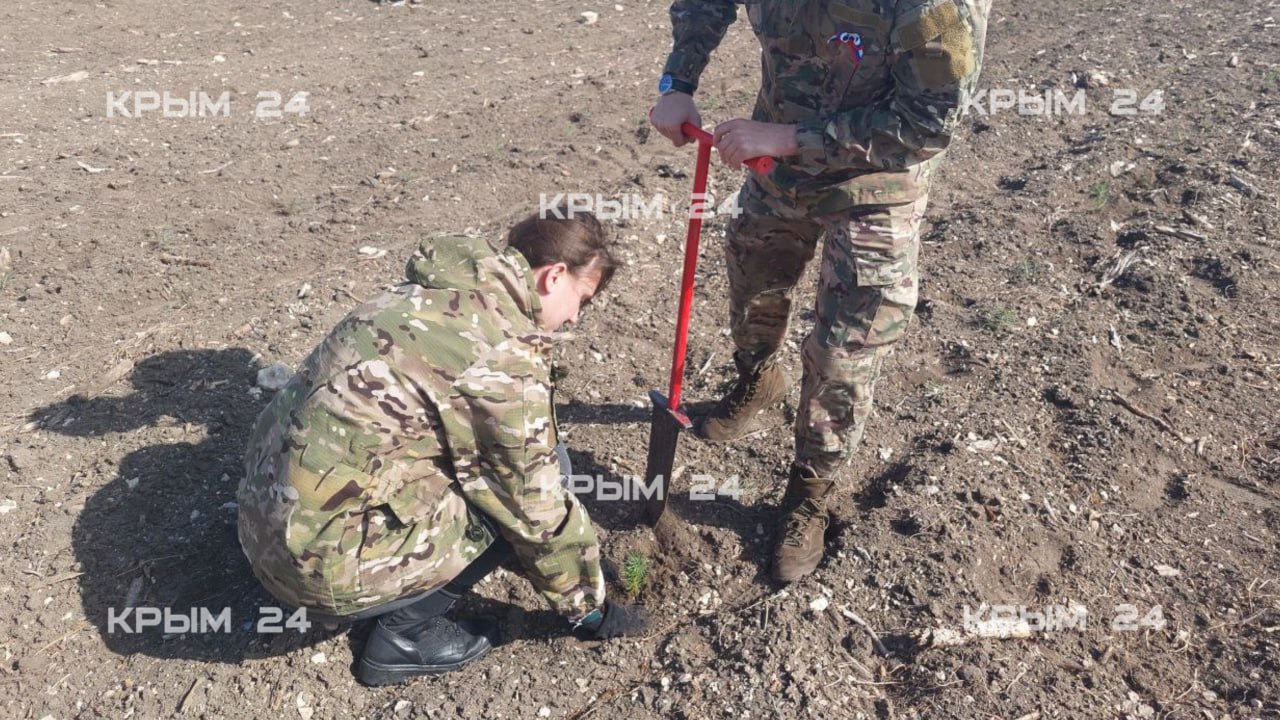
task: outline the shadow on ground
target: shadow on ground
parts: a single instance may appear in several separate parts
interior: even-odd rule
[[[127,433],[139,433],[148,438],[198,438],[155,443],[133,451],[122,458],[115,477],[89,497],[73,528],[73,550],[82,570],[79,580],[84,615],[114,653],[235,663],[247,658],[278,654],[318,642],[329,633],[318,626],[305,633],[283,626],[290,615],[255,580],[236,540],[234,501],[246,438],[263,402],[250,394],[258,367],[250,350],[234,349],[165,352],[140,361],[130,374],[131,393],[118,397],[76,397],[36,410],[32,417],[50,432],[129,444]],[[161,621],[159,626],[142,627],[140,611]],[[204,632],[182,632],[186,623]]]

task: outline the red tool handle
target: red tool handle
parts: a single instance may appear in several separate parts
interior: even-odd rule
[[[712,134],[686,121],[681,127],[682,133],[696,140],[698,149],[695,167],[694,185],[690,205],[690,218],[687,232],[676,333],[668,395],[668,410],[678,411],[683,379],[693,295],[693,290],[698,254],[702,219],[707,199],[706,193],[711,152],[714,138]],[[767,155],[746,160],[744,164],[759,173],[766,174],[772,171],[775,160]]]
[[[705,130],[687,122],[682,124],[681,129],[682,133],[697,140],[700,146],[704,144],[711,145],[713,141],[713,135]],[[759,174],[768,174],[773,170],[774,160],[771,156],[760,156],[747,160],[743,163]]]
[[[703,133],[706,137],[699,137],[693,191],[690,206],[690,217],[686,239],[680,298],[668,398],[668,410],[678,410],[682,386],[693,295],[693,288],[698,255],[702,217],[705,209],[707,180],[712,146],[709,134]],[[686,124],[686,128],[696,128],[690,124]]]

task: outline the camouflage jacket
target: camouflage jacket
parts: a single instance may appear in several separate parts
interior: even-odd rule
[[[445,584],[480,554],[499,531],[510,542],[534,586],[567,618],[574,621],[604,603],[604,584],[596,535],[585,509],[560,483],[547,353],[555,337],[537,328],[539,306],[529,265],[515,249],[497,249],[476,238],[438,237],[423,240],[408,265],[408,282],[354,309],[306,359],[299,371],[263,411],[253,431],[239,494],[239,539],[260,581],[282,601],[341,616]]]
[[[927,192],[929,178],[946,148],[977,81],[982,62],[990,0],[746,0],[747,15],[762,47],[762,84],[752,118],[762,122],[796,124],[799,153],[779,162],[769,180],[781,193],[821,197],[832,211],[853,205],[906,203]],[[663,71],[694,86],[736,14],[736,0],[676,0],[670,9],[675,43]]]

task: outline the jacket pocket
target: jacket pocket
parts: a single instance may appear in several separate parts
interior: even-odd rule
[[[371,508],[364,514],[362,539],[358,557],[358,574],[362,593],[366,596],[393,599],[408,593],[430,589],[451,579],[492,542],[495,534],[491,526],[457,494],[447,490],[428,504],[409,499],[403,494],[390,498],[387,503]]]
[[[318,472],[291,462],[284,490],[284,502],[291,507],[287,510],[286,541],[289,551],[297,556],[314,549],[315,543],[350,544],[337,531],[341,518],[359,513],[367,506],[370,488],[376,481],[366,473],[344,464],[338,464]]]
[[[867,31],[874,33],[876,38],[880,38],[887,33],[890,25],[890,20],[882,15],[868,9],[869,2],[831,2],[828,7],[829,14],[838,29],[842,30],[851,29]]]
[[[371,505],[384,505],[390,508],[398,522],[408,525],[440,515],[442,503],[453,480],[450,472],[446,470],[448,463],[445,458],[419,458],[390,461],[384,465],[377,480],[377,490],[371,497]]]

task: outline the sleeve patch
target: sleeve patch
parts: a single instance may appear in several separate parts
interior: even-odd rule
[[[976,60],[971,32],[962,19],[954,3],[948,1],[922,14],[919,18],[900,29],[899,33],[905,48],[910,48],[910,54],[922,81],[928,86],[936,87],[953,85],[972,74],[976,67]]]
[[[899,44],[903,49],[910,50],[918,48],[930,41],[945,35],[958,34],[969,35],[964,28],[957,8],[952,0],[945,0],[934,7],[922,10],[919,15],[905,23],[897,29]]]

